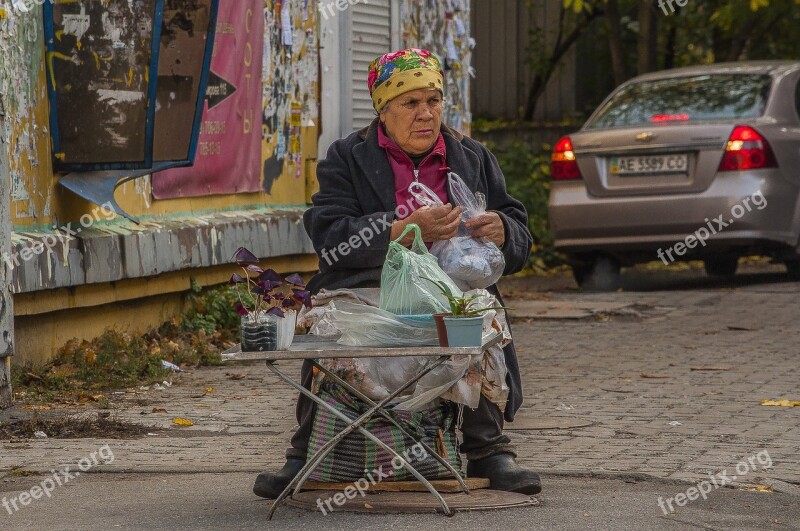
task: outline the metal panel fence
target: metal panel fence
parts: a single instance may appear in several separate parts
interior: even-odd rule
[[[472,111],[475,118],[514,120],[522,116],[533,76],[527,61],[531,32],[544,32],[546,46],[550,49],[555,41],[559,16],[560,0],[537,0],[530,4],[525,0],[477,0],[472,3],[472,26],[477,45],[473,53],[473,64],[477,73],[473,83]],[[576,83],[576,54],[574,48],[564,58],[562,67],[554,74],[538,102],[534,117],[538,121],[557,120],[576,111],[575,87]]]

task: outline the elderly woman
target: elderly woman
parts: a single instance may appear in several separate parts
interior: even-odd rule
[[[309,284],[312,293],[324,289],[378,287],[390,240],[397,239],[410,222],[418,225],[426,242],[451,239],[457,233],[461,209],[450,204],[446,182],[448,171],[456,172],[474,192],[483,192],[487,201],[487,213],[466,223],[475,238],[489,239],[501,249],[506,263],[504,275],[522,270],[532,246],[525,207],[507,193],[504,177],[494,156],[482,145],[442,124],[444,74],[436,56],[425,50],[409,49],[384,55],[371,64],[368,83],[377,117],[369,127],[334,143],[317,169],[320,188],[303,220],[320,260],[320,271]],[[517,356],[512,343],[504,351],[508,372],[509,397],[504,412],[483,396],[477,409],[464,408],[461,452],[468,456],[467,476],[489,478],[492,489],[534,494],[542,490],[538,474],[518,466],[510,439],[503,434],[503,420],[512,421],[523,400]],[[278,473],[260,473],[253,489],[256,495],[275,499],[305,463],[314,414],[314,403],[301,395],[297,409],[298,428],[286,453],[287,462]],[[436,193],[445,206],[423,207],[415,202],[408,189],[414,180],[423,183]],[[303,385],[310,386],[312,375],[310,362],[303,366]],[[409,234],[403,243],[410,244],[413,236]],[[488,289],[499,297],[495,285]]]

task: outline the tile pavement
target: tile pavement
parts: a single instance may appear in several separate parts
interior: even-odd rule
[[[515,317],[514,330],[525,389],[525,402],[516,422],[506,426],[523,463],[546,474],[636,475],[695,482],[728,468],[766,449],[774,465],[768,471],[760,465],[737,478],[737,482],[754,485],[766,477],[800,484],[800,408],[761,407],[761,398],[800,400],[800,328],[796,321],[800,283],[751,284],[732,289],[701,289],[587,294],[565,291],[543,294],[535,290],[535,280],[515,284],[509,305],[526,308]],[[1,443],[0,476],[12,467],[46,471],[75,463],[108,442],[116,459],[99,470],[121,472],[256,472],[282,464],[284,450],[294,427],[293,393],[260,364],[207,368],[182,376],[179,383],[164,390],[130,390],[112,400],[113,416],[151,426],[155,435],[133,440],[65,440],[47,439]],[[529,302],[544,299],[554,302],[555,315],[530,307]],[[187,429],[170,426],[173,417],[189,418],[195,424]],[[572,303],[581,315],[562,318]],[[284,363],[283,370],[299,372],[297,363]],[[168,413],[153,413],[153,408],[164,408]]]

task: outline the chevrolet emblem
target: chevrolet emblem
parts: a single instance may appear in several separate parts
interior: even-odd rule
[[[651,132],[644,132],[636,135],[635,139],[640,142],[651,142],[655,137],[655,135]]]

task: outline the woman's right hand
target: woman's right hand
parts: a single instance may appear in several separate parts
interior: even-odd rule
[[[394,240],[398,238],[408,224],[414,223],[420,227],[423,241],[432,242],[450,239],[456,235],[461,221],[462,206],[454,208],[450,204],[434,207],[423,207],[415,211],[405,219],[396,221],[392,225],[391,239]],[[400,244],[408,246],[413,242],[414,234],[409,232]]]

